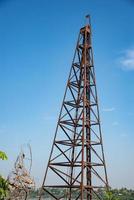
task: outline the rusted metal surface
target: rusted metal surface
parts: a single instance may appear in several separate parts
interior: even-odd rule
[[[74,56],[68,80],[58,121],[53,143],[52,148],[47,166],[41,191],[39,199],[41,200],[44,192],[48,195],[53,199],[65,199],[70,200],[85,199],[89,200],[98,199],[102,199],[102,198],[98,191],[99,189],[108,188],[108,181],[105,162],[102,139],[100,120],[98,102],[96,84],[91,38],[91,26],[88,22],[85,27],[81,28],[79,34]],[[54,188],[59,188],[65,189],[64,196],[60,196],[52,190],[49,190],[49,188],[56,189]]]
[[[15,165],[14,163],[14,168],[10,174],[9,173],[8,179],[10,187],[9,196],[9,200],[26,200],[30,191],[30,190],[34,189],[35,185],[34,181],[30,174],[32,165],[32,153],[30,145],[28,145],[29,152],[29,156],[25,154],[23,150],[22,149],[19,155],[16,160]],[[29,164],[26,167],[26,162],[25,164],[26,159]]]

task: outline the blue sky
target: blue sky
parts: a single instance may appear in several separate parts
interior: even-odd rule
[[[110,185],[113,187],[123,187],[134,188],[134,175],[133,171],[134,161],[134,122],[134,92],[134,22],[134,0],[91,0],[59,0],[55,1],[49,0],[0,0],[0,138],[0,149],[8,153],[9,160],[6,162],[0,162],[0,171],[6,176],[12,168],[16,157],[20,149],[20,146],[30,142],[33,150],[33,174],[38,186],[42,181],[44,172],[51,146],[56,125],[56,121],[59,111],[73,55],[77,37],[80,27],[84,25],[85,21],[84,17],[87,13],[91,14],[93,34],[93,44],[97,83],[99,98],[105,152]]]

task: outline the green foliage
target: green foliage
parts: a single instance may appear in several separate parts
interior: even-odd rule
[[[134,200],[134,190],[129,190],[125,188],[123,188],[119,190],[116,189],[112,191],[117,194],[118,193],[119,200]]]
[[[9,187],[7,179],[6,181],[1,175],[0,177],[0,200],[4,200],[5,198],[6,196],[7,198],[8,193],[8,189]]]
[[[129,190],[125,188],[121,188],[123,189],[111,189],[111,190],[106,192],[105,190],[99,190],[98,192],[102,197],[103,200],[134,200],[134,190]],[[53,190],[53,192],[57,193],[60,195],[58,196],[63,196],[63,195],[65,191],[64,189],[57,189],[59,188],[55,189],[51,188],[49,189],[50,191]],[[29,196],[32,198],[30,199],[35,198],[38,196],[39,196],[39,192],[40,190],[38,189],[34,191],[31,191]],[[51,197],[46,193],[45,192],[45,197],[47,198]],[[75,198],[75,194],[74,192],[74,196]],[[94,200],[97,198],[93,198]]]
[[[5,152],[0,151],[0,159],[3,160],[7,160],[8,158],[6,154],[5,153]]]
[[[8,181],[6,180],[0,175],[0,200],[4,200],[5,198],[6,196],[7,198],[9,188]],[[6,154],[5,153],[5,152],[0,151],[0,159],[3,160],[7,160],[8,158]]]
[[[104,194],[104,199],[107,200],[119,200],[119,199],[116,194],[113,193],[113,191],[106,191]]]

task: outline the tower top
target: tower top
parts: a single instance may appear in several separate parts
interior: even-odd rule
[[[85,16],[85,23],[84,28],[83,26],[80,30],[81,34],[84,34],[85,32],[85,31],[89,33],[91,33],[91,24],[90,15],[89,14]]]

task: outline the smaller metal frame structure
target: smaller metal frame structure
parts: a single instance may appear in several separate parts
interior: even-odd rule
[[[9,199],[12,200],[26,200],[28,196],[29,192],[35,188],[35,183],[33,179],[32,177],[31,179],[31,175],[32,159],[32,153],[30,145],[27,145],[28,149],[27,155],[22,149],[16,160],[15,165],[14,163],[14,168],[10,174],[9,173],[8,180],[10,189],[9,194]],[[26,161],[27,163],[29,165],[26,165]],[[29,156],[28,154],[29,151]]]

